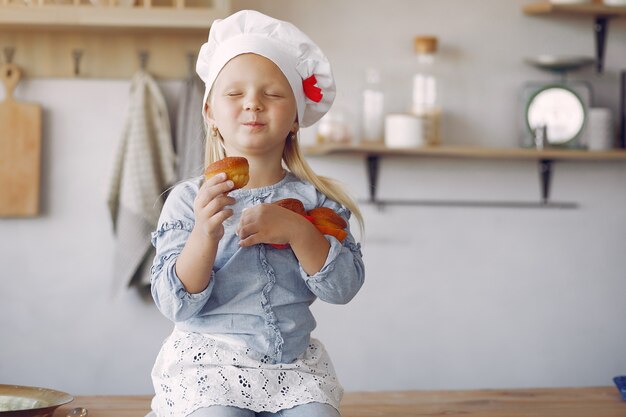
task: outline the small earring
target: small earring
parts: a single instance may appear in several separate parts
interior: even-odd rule
[[[290,132],[290,138],[293,142],[294,141],[297,139],[297,131],[292,131],[294,132]]]

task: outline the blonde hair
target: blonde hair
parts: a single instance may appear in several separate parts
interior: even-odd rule
[[[361,234],[363,234],[364,228],[364,222],[360,209],[355,201],[343,188],[337,181],[327,177],[319,176],[315,173],[306,161],[301,152],[297,139],[297,134],[288,134],[283,152],[282,159],[288,170],[302,180],[310,182],[320,192],[350,210],[358,220]],[[224,158],[226,155],[222,142],[222,138],[216,128],[207,124],[207,130],[205,152],[205,166]]]

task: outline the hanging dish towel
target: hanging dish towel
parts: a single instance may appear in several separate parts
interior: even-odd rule
[[[201,114],[202,102],[204,91],[204,85],[196,73],[194,65],[190,74],[184,84],[177,115],[177,120],[175,144],[177,156],[177,175],[179,180],[187,179],[202,174],[204,166],[204,154],[205,128],[203,119]]]
[[[130,94],[129,112],[118,150],[115,157],[108,198],[108,203],[116,241],[114,265],[114,290],[117,292],[130,286],[137,286],[145,290],[150,283],[150,267],[155,253],[150,241],[150,234],[156,227],[164,199],[163,193],[175,182],[175,158],[167,109],[164,98],[153,78],[146,71],[139,71],[132,79]]]

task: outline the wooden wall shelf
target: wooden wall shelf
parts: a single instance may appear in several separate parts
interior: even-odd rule
[[[302,151],[309,155],[353,154],[387,156],[409,156],[455,158],[488,159],[529,160],[537,161],[546,159],[555,160],[588,161],[626,160],[626,150],[594,151],[579,149],[570,149],[548,148],[541,150],[529,148],[497,148],[449,146],[439,146],[398,149],[385,147],[381,144],[359,144],[355,145],[341,144],[325,144],[305,147]]]
[[[626,17],[626,6],[609,6],[602,4],[602,0],[595,0],[590,4],[553,4],[546,0],[529,4],[523,7],[523,12],[528,15],[547,16],[585,16],[594,18],[594,23],[593,28],[595,36],[596,56],[596,69],[599,74],[603,71],[604,60],[609,19],[615,18]]]
[[[304,147],[303,151],[306,155],[315,156],[338,155],[354,155],[366,157],[369,191],[369,199],[363,202],[379,206],[390,205],[473,207],[522,208],[576,208],[578,204],[569,202],[549,202],[551,180],[553,161],[626,161],[626,150],[592,151],[577,149],[568,149],[548,148],[543,150],[519,148],[456,147],[448,146],[423,147],[400,149],[388,148],[381,144],[365,144],[353,145],[345,144],[327,144]],[[541,198],[539,202],[499,201],[443,201],[421,200],[381,200],[376,197],[380,158],[386,156],[396,156],[436,158],[478,159],[491,160],[523,160],[537,162],[540,176]]]
[[[523,12],[529,15],[570,15],[593,16],[613,16],[617,17],[622,16],[626,16],[626,7],[608,6],[601,4],[554,4],[547,1],[538,2],[530,4],[523,7]]]
[[[10,5],[0,7],[0,28],[16,28],[36,30],[45,29],[72,29],[79,30],[102,29],[175,29],[179,31],[193,31],[208,32],[208,28],[213,19],[224,17],[222,8],[204,7],[174,7],[154,6],[150,7],[140,6],[131,7],[58,4],[31,7]]]
[[[24,0],[19,4],[14,0],[0,0],[0,49],[11,48],[15,51],[13,62],[23,70],[25,76],[31,78],[65,78],[72,77],[95,78],[130,78],[140,66],[139,52],[145,51],[148,56],[146,69],[159,79],[186,78],[193,67],[192,62],[202,43],[206,41],[211,23],[216,19],[226,17],[230,12],[230,0],[138,0],[136,5],[128,7],[116,4],[119,0],[94,0],[95,5],[86,0],[37,0],[32,0],[26,5]]]

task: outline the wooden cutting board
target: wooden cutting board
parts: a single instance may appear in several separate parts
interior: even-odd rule
[[[40,170],[41,148],[41,109],[39,105],[32,103],[17,102],[13,97],[13,92],[20,79],[21,73],[20,69],[14,64],[5,64],[0,67],[0,78],[6,91],[5,101],[0,102],[0,216],[11,217],[33,216],[38,214],[39,208]]]

